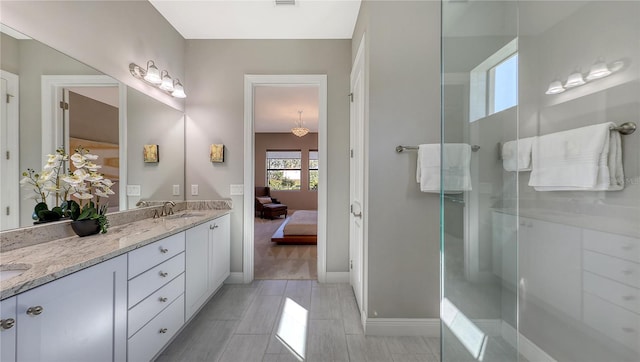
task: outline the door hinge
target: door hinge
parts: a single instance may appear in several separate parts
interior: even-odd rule
[[[6,152],[6,160],[9,160],[10,158],[10,152],[8,149]]]
[[[15,97],[12,95],[7,93],[6,96],[6,103],[10,103],[11,99],[11,97]]]
[[[353,158],[354,158],[354,150],[352,149],[350,149],[350,157]]]
[[[67,102],[61,101],[60,102],[60,108],[64,110],[68,110],[69,108],[69,104]]]
[[[354,102],[352,101],[354,100],[353,93],[349,93],[349,95],[348,95],[350,99],[350,102]]]
[[[6,215],[9,216],[10,214],[10,208],[8,205],[6,208]]]
[[[350,260],[350,269],[353,270],[353,260]]]

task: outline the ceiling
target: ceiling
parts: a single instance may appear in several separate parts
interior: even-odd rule
[[[276,5],[274,0],[148,0],[185,39],[351,39],[360,7],[360,0],[295,0],[295,5]]]
[[[259,86],[255,88],[254,99],[254,131],[257,133],[279,133],[283,132],[288,133],[296,124],[299,119],[299,110],[303,110],[302,117],[303,126],[309,128],[311,132],[317,132],[318,128],[319,106],[318,102],[319,90],[318,86]]]

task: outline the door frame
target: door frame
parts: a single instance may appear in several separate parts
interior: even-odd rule
[[[318,194],[317,260],[318,282],[326,282],[326,246],[327,190],[327,74],[295,74],[273,75],[255,75],[245,74],[244,79],[244,192],[244,202],[243,213],[244,217],[243,244],[243,283],[251,283],[254,278],[254,231],[255,163],[254,110],[254,89],[258,86],[285,86],[308,85],[317,86],[319,90],[318,148],[319,177]]]
[[[42,164],[46,164],[48,152],[54,152],[57,146],[63,143],[65,120],[59,104],[61,97],[64,88],[74,87],[94,87],[117,86],[119,94],[119,103],[118,107],[119,119],[119,200],[120,210],[127,210],[127,203],[126,182],[127,176],[127,87],[110,76],[102,75],[42,75],[41,80],[42,148]]]

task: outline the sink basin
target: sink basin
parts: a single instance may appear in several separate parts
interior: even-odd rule
[[[185,213],[177,214],[166,216],[165,218],[170,220],[173,219],[179,219],[188,218],[199,217],[204,216],[204,213],[188,212]]]
[[[2,264],[0,267],[0,281],[7,280],[20,275],[29,269],[31,266],[27,264]]]

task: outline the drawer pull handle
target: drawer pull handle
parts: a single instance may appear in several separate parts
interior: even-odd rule
[[[633,270],[627,269],[628,270],[624,270],[621,272],[625,275],[629,275],[633,274]]]
[[[168,252],[168,249],[161,247],[160,248],[160,252],[163,253],[163,254]]]
[[[212,225],[211,225],[208,227],[212,230],[217,229],[219,226],[216,224]]]
[[[7,319],[0,320],[0,327],[3,329],[7,330],[12,328],[15,324],[15,319],[11,318]]]
[[[31,316],[35,316],[40,315],[43,311],[43,307],[41,306],[37,306],[35,307],[31,307],[27,309],[26,314]]]
[[[622,330],[627,333],[631,333],[635,332],[635,329],[630,327],[622,327]]]
[[[167,274],[169,273],[160,271],[159,274],[161,277],[166,277],[169,275]]]
[[[623,296],[622,299],[626,301],[631,301],[636,299],[635,296],[629,295],[625,295],[627,296]]]
[[[159,301],[165,303],[163,302],[167,302],[168,299],[165,297],[161,297],[160,296]]]
[[[167,333],[168,329],[167,331],[167,328],[162,328],[159,330],[160,331],[158,332],[162,334]]]

